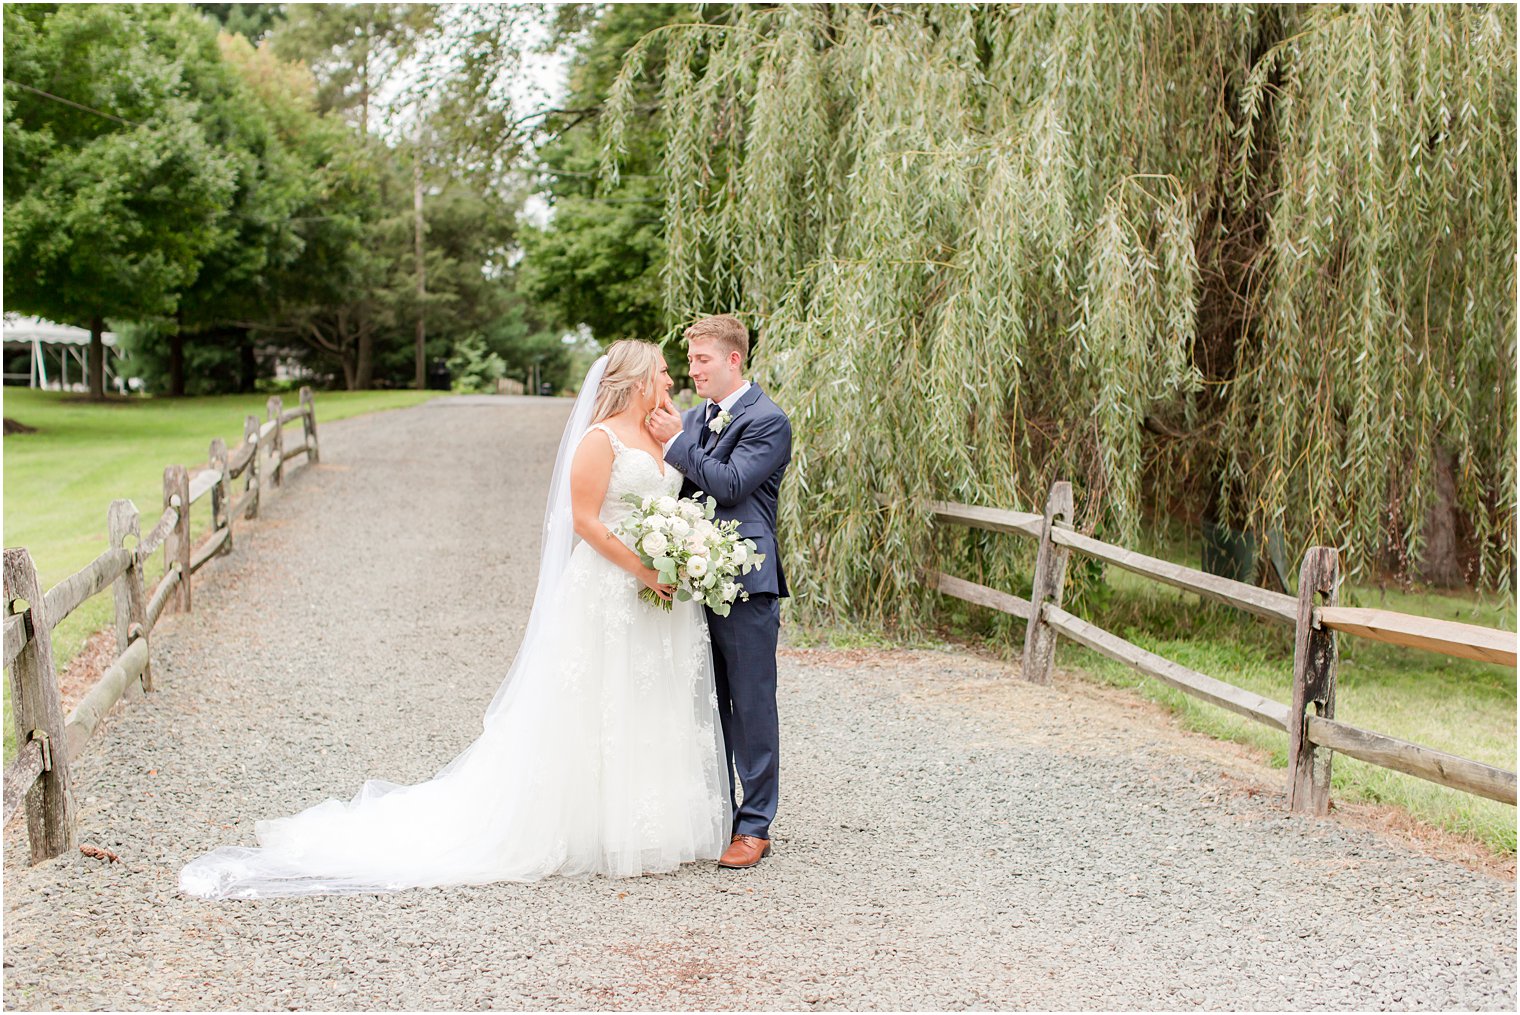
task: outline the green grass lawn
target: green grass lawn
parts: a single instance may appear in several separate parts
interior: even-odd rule
[[[1516,670],[1342,635],[1338,637],[1337,720],[1512,771],[1516,760]],[[1070,607],[1086,619],[1146,649],[1198,671],[1286,704],[1291,701],[1293,631],[1110,566],[1105,570],[1106,591]],[[1516,808],[1338,755],[1332,768],[1332,799],[1395,804],[1434,826],[1476,839],[1501,854],[1516,853]],[[1177,713],[1187,728],[1258,747],[1286,778],[1287,736],[1206,703],[1063,639],[1057,648],[1057,666],[1103,683],[1131,688]],[[1390,590],[1348,584],[1341,589],[1340,605],[1372,607],[1515,631],[1517,614],[1512,596]],[[945,599],[953,632],[986,636],[986,611]],[[1197,568],[1198,548],[1175,538],[1165,544],[1139,548],[1145,553]]]
[[[3,388],[3,416],[36,428],[37,432],[3,437],[4,546],[29,549],[45,590],[82,568],[108,547],[107,510],[112,499],[130,498],[141,513],[143,531],[154,525],[163,508],[162,477],[165,466],[179,463],[191,469],[207,464],[211,438],[222,437],[234,450],[242,439],[245,415],[265,418],[266,395],[238,395],[173,399],[129,399],[96,404],[79,401],[77,395],[9,387]],[[322,424],[360,414],[414,405],[437,396],[439,391],[318,392],[315,405],[320,437]],[[89,600],[53,631],[54,657],[60,668],[72,659],[92,633],[113,623],[114,608],[109,590]],[[192,535],[197,541],[209,529],[210,503],[206,498],[192,507]],[[14,734],[7,701],[4,718],[4,757],[14,756]],[[150,582],[162,573],[162,552],[148,570]],[[288,409],[299,402],[294,392],[282,396]],[[299,457],[290,464],[299,471],[305,461]]]

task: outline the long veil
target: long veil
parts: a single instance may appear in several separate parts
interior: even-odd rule
[[[589,368],[563,432],[551,477],[542,531],[540,564],[533,607],[516,657],[486,711],[483,722],[488,729],[508,698],[508,692],[529,654],[527,649],[543,632],[555,588],[563,575],[575,543],[570,492],[570,472],[574,455],[591,422],[597,395],[609,358],[603,354]]]
[[[524,881],[556,871],[542,866],[539,855],[553,855],[554,843],[518,841],[539,835],[530,816],[499,802],[503,778],[541,781],[546,777],[539,759],[524,755],[522,730],[512,725],[512,704],[524,694],[539,696],[527,704],[537,709],[553,681],[522,679],[556,651],[555,602],[575,544],[570,497],[570,468],[577,446],[587,430],[608,357],[602,356],[591,366],[563,432],[551,479],[544,520],[540,566],[534,605],[515,659],[484,714],[482,734],[431,779],[411,786],[368,780],[350,802],[329,799],[292,816],[255,823],[261,848],[221,847],[191,861],[181,870],[180,888],[189,894],[211,897],[265,898],[291,895],[387,891],[422,885],[480,883],[508,877]],[[482,855],[481,842],[504,843],[487,856]],[[711,816],[713,827],[727,826],[727,814]]]

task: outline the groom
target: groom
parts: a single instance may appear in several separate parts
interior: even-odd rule
[[[770,853],[769,831],[778,803],[779,728],[776,700],[779,598],[788,595],[776,537],[778,491],[791,454],[791,428],[787,416],[760,388],[742,377],[749,349],[749,332],[735,316],[719,315],[701,319],[685,330],[691,379],[704,401],[680,417],[668,403],[650,415],[649,431],[665,445],[664,459],[687,476],[683,496],[699,490],[716,499],[718,520],[739,519],[741,536],[752,539],[765,560],[761,568],[739,577],[750,598],[735,602],[727,618],[708,612],[719,713],[728,756],[731,805],[733,800],[735,768],[743,791],[743,805],[734,807],[733,836],[718,865],[729,868],[750,868]]]

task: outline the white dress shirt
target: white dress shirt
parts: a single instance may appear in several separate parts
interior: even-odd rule
[[[717,403],[720,411],[731,411],[733,407],[747,392],[752,386],[751,382],[745,381],[729,395]],[[667,454],[675,440],[681,435],[679,432],[664,443],[663,449]],[[704,400],[700,407],[705,418],[707,410],[705,406],[712,404],[710,400]]]

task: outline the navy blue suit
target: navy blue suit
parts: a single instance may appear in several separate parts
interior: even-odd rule
[[[705,423],[706,401],[682,415],[683,429],[665,453],[665,460],[687,476],[682,492],[687,497],[699,490],[715,499],[718,520],[739,519],[741,536],[753,540],[765,559],[763,566],[739,579],[751,598],[734,603],[728,618],[708,612],[719,713],[729,759],[730,796],[734,797],[736,771],[744,802],[734,808],[734,832],[768,839],[777,804],[779,761],[779,726],[776,703],[776,652],[779,629],[779,598],[788,595],[775,531],[779,490],[791,453],[791,427],[785,413],[754,384],[730,410],[731,420],[720,434],[712,434]]]

